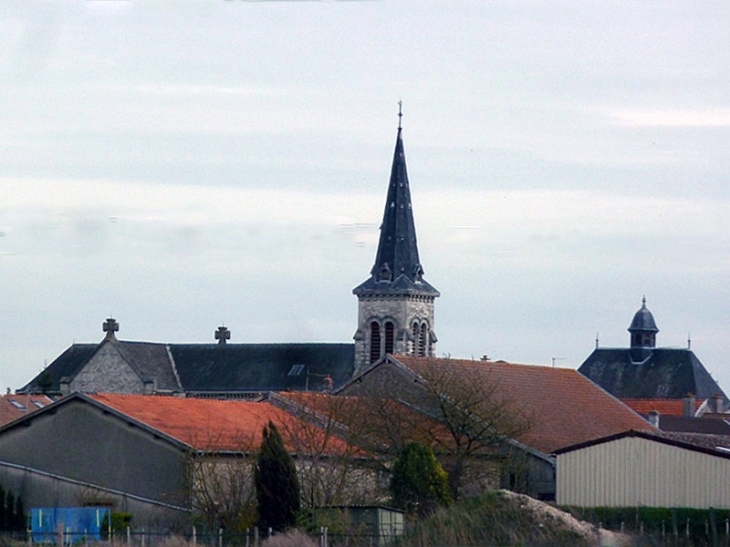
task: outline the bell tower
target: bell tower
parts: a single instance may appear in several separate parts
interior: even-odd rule
[[[355,372],[361,371],[387,353],[396,353],[426,357],[435,355],[436,336],[434,330],[434,301],[441,293],[423,279],[424,271],[419,259],[402,136],[402,112],[399,108],[399,123],[387,197],[376,258],[369,278],[352,291],[358,298],[358,328],[354,336],[355,344]]]

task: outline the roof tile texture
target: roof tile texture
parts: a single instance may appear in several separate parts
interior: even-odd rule
[[[256,451],[261,444],[263,427],[270,421],[275,424],[286,441],[286,432],[311,427],[295,417],[267,402],[255,402],[236,400],[205,399],[162,396],[105,394],[94,394],[91,398],[137,421],[147,425],[201,451]],[[348,447],[337,437],[320,440],[327,443],[325,452],[342,454]]]
[[[622,432],[630,429],[648,431],[655,429],[628,407],[573,369],[514,364],[503,362],[424,358],[395,356],[396,359],[415,372],[433,365],[452,367],[455,373],[462,371],[466,377],[476,374],[497,387],[504,404],[512,404],[533,421],[533,427],[518,440],[545,453],[550,453],[559,448]]]

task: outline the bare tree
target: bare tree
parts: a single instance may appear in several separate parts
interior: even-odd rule
[[[192,495],[193,510],[210,532],[220,527],[237,532],[241,532],[252,526],[256,520],[256,500],[253,482],[253,466],[256,460],[253,456],[257,449],[252,438],[242,437],[235,441],[236,446],[235,450],[223,450],[216,448],[221,445],[213,438],[193,444],[202,448],[196,451],[191,451],[188,465]]]
[[[523,460],[515,455],[515,441],[529,431],[533,422],[532,418],[521,409],[517,401],[510,400],[501,392],[499,382],[487,366],[478,362],[467,364],[463,361],[409,358],[405,361],[410,370],[410,374],[387,367],[367,375],[357,385],[353,384],[349,392],[361,398],[358,419],[365,421],[369,426],[359,430],[366,434],[357,441],[366,446],[369,438],[383,444],[391,456],[409,442],[418,442],[432,447],[448,473],[453,497],[457,499],[465,492],[467,486],[498,482],[500,474],[505,467],[516,465]]]
[[[384,497],[385,491],[378,477],[377,467],[374,463],[374,455],[353,442],[347,418],[353,411],[353,399],[322,394],[304,393],[292,393],[273,397],[278,405],[284,408],[298,420],[280,424],[280,430],[285,442],[297,456],[296,461],[301,487],[303,506],[310,508],[368,502]],[[360,425],[355,421],[351,425]]]

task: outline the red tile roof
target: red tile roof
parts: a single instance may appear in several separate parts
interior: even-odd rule
[[[668,399],[656,398],[644,399],[626,398],[621,401],[639,414],[647,414],[651,411],[658,411],[661,415],[678,416],[683,416],[683,399]],[[695,412],[703,402],[700,398],[695,401]]]
[[[514,364],[503,362],[408,357],[399,355],[394,358],[421,376],[428,374],[429,367],[451,367],[455,373],[463,372],[466,378],[481,377],[483,381],[497,387],[497,392],[504,404],[513,405],[532,420],[532,428],[517,440],[544,453],[551,453],[557,449],[629,430],[654,431],[652,427],[636,413],[574,369]]]
[[[91,398],[133,419],[149,426],[199,450],[206,451],[255,451],[261,444],[263,427],[270,421],[277,426],[289,449],[293,451],[291,443],[287,443],[287,431],[302,431],[312,426],[267,402],[255,402],[235,400],[202,399],[165,396],[106,394],[93,394]],[[325,453],[338,454],[347,451],[347,443],[335,437],[326,437],[322,432],[314,432],[323,446]]]
[[[15,394],[8,393],[0,398],[0,426],[27,415],[51,404],[54,401],[45,395],[37,395]]]

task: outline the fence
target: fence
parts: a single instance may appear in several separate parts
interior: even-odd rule
[[[19,545],[24,543],[28,545],[85,546],[106,544],[119,546],[126,545],[133,547],[152,547],[163,545],[170,547],[260,547],[262,541],[275,534],[270,530],[265,534],[260,534],[257,528],[249,529],[242,533],[234,533],[221,529],[214,533],[199,531],[195,526],[181,533],[174,533],[145,528],[106,531],[101,541],[85,531],[74,531],[60,527],[53,536],[45,535],[42,541],[34,540],[34,534],[29,530],[25,532],[3,533],[2,537],[9,541],[0,543],[0,545]],[[380,547],[390,545],[396,537],[380,536],[362,533],[332,534],[323,526],[318,533],[307,535],[316,547]]]

